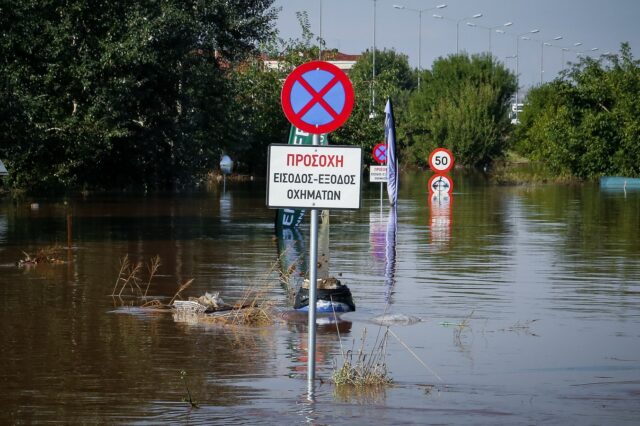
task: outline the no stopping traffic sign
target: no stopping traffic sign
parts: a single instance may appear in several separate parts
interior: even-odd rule
[[[330,63],[322,61],[311,61],[296,68],[290,73],[284,83],[281,95],[281,101],[284,112],[288,120],[299,129],[315,134],[328,133],[340,127],[348,118],[353,108],[354,100],[354,93],[352,85],[347,75],[338,67]]]
[[[374,160],[380,164],[386,164],[387,158],[387,147],[385,143],[377,143],[373,149],[372,154]]]

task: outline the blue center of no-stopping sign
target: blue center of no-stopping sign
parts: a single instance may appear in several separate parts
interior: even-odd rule
[[[310,124],[319,125],[323,125],[329,123],[334,120],[336,116],[342,112],[345,104],[345,99],[344,90],[341,84],[333,74],[323,70],[313,70],[307,72],[298,80],[293,84],[291,95],[291,104],[294,112],[304,121]]]

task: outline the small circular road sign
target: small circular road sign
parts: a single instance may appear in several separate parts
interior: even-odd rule
[[[387,156],[387,147],[385,143],[379,143],[374,146],[372,153],[372,155],[375,161],[380,164],[386,164]]]
[[[430,179],[428,183],[429,194],[451,194],[453,191],[453,182],[449,176],[442,174],[434,174]]]
[[[429,157],[429,166],[433,172],[438,173],[445,173],[451,170],[454,164],[454,158],[452,152],[445,148],[437,148],[432,151]]]
[[[330,63],[322,61],[312,61],[301,65],[293,70],[285,80],[281,94],[282,107],[287,118],[293,125],[302,130],[314,134],[328,133],[335,130],[344,124],[353,109],[354,99],[354,92],[353,87],[347,75],[338,67]]]

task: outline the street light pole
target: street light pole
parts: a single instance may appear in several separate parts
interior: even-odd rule
[[[594,47],[590,49],[589,50],[581,51],[576,52],[576,56],[587,56],[588,58],[588,53],[590,52],[594,52],[599,50],[599,48],[598,47]]]
[[[495,29],[498,32],[504,32],[504,30],[497,30],[502,27],[507,27],[512,25],[512,22],[507,22],[501,25],[493,26],[489,27],[481,25],[476,24],[471,22],[467,22],[466,25],[472,27],[478,27],[486,29],[489,31],[489,52],[492,58],[492,33]]]
[[[322,60],[322,48],[323,44],[322,35],[322,0],[320,0],[319,3],[320,7],[319,14],[319,60]]]
[[[514,24],[510,21],[498,26],[489,27],[489,51],[492,57],[492,34],[494,30],[498,31],[497,30],[503,27],[508,27]]]
[[[375,64],[376,46],[376,4],[377,0],[373,0],[373,42],[372,63],[373,61],[372,70],[372,110],[371,115],[375,115],[375,79],[376,73],[375,68],[376,62]]]
[[[568,48],[564,47],[562,48],[561,49],[562,53],[561,54],[562,67],[563,71],[566,67],[565,58],[565,52],[571,50]]]
[[[478,13],[470,17],[465,17],[460,19],[456,21],[456,54],[460,53],[459,52],[459,26],[460,22],[470,19],[476,19],[482,17],[483,15],[482,13]]]
[[[421,62],[421,55],[422,47],[421,49],[422,29],[422,13],[426,11],[445,8],[448,6],[445,4],[441,4],[434,7],[427,8],[421,9],[417,9],[409,8],[403,5],[394,4],[393,7],[396,9],[406,10],[418,13],[419,18],[418,33],[418,89],[420,89],[421,79],[421,69],[422,71]]]
[[[420,90],[421,80],[421,55],[422,47],[421,49],[422,21],[422,10],[419,10],[418,15],[419,13],[419,19],[418,40],[418,90]]]
[[[543,84],[544,66],[544,46],[553,46],[550,42],[542,41],[541,40],[541,45],[540,76],[540,82],[541,86]],[[550,41],[557,41],[563,39],[563,37],[561,36],[556,36]]]
[[[516,123],[518,122],[519,96],[519,56],[520,58],[519,51],[519,41],[521,37],[523,38],[528,34],[532,34],[537,33],[541,30],[538,29],[534,29],[527,32],[516,35],[516,88],[515,99],[516,107],[515,111]]]

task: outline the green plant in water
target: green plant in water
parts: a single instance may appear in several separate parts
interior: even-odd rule
[[[180,373],[180,377],[184,384],[187,394],[187,396],[182,398],[183,402],[187,402],[190,404],[191,408],[199,408],[198,402],[193,399],[186,380],[187,372],[181,369]]]
[[[334,367],[334,371],[332,377],[333,382],[338,386],[349,385],[361,388],[375,386],[386,386],[392,384],[392,379],[389,377],[385,360],[389,330],[386,331],[381,339],[375,343],[370,353],[366,353],[364,349],[364,345],[366,338],[366,329],[364,329],[360,348],[356,354],[352,349],[343,354],[343,363],[340,368]]]

